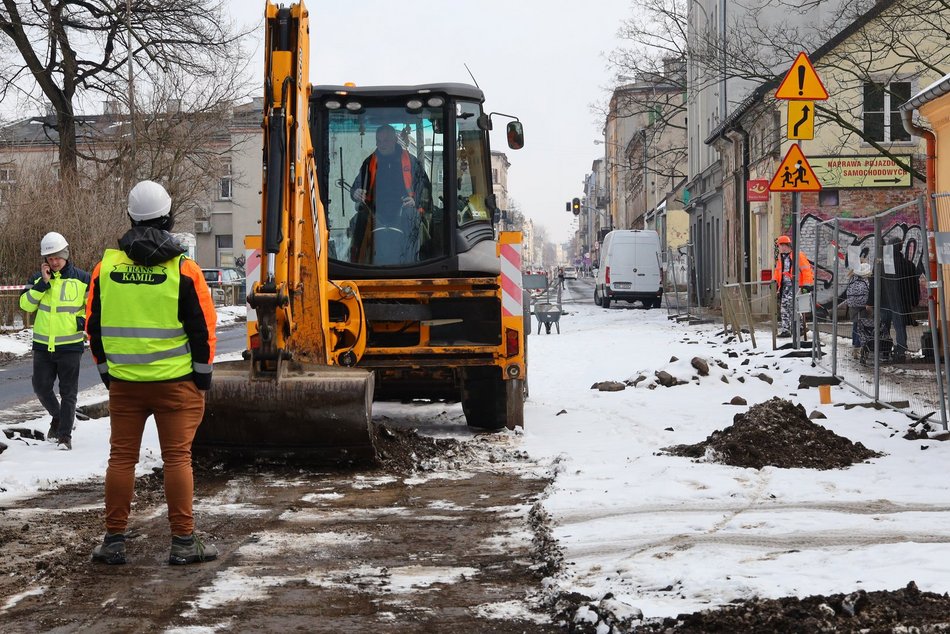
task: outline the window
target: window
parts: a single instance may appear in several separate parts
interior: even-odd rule
[[[216,257],[217,266],[226,267],[233,266],[234,262],[233,247],[233,235],[215,235]]]
[[[13,166],[0,166],[0,184],[6,185],[12,184],[16,182],[16,168]]]
[[[823,207],[834,206],[839,206],[839,191],[835,189],[822,189],[819,193],[819,206]]]
[[[863,130],[866,137],[872,140],[882,142],[909,141],[912,136],[904,129],[901,121],[900,106],[911,97],[911,82],[893,82],[889,84],[865,83],[864,88]]]
[[[230,159],[224,159],[221,163],[221,167],[219,185],[219,200],[231,200],[232,196],[232,167]]]
[[[498,173],[498,169],[493,167],[492,172],[492,182],[495,184],[499,183]]]

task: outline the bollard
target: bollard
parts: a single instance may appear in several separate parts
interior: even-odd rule
[[[831,385],[818,385],[820,404],[831,404]]]

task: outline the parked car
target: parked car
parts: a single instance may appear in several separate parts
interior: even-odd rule
[[[578,279],[578,271],[576,267],[571,266],[563,267],[563,275],[564,279],[574,279],[574,280]]]
[[[246,300],[246,281],[244,273],[240,269],[234,268],[211,268],[202,270],[206,281],[214,294],[214,289],[222,289],[224,296],[224,303],[244,304]]]

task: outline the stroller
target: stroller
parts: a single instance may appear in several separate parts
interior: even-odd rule
[[[873,359],[875,344],[874,321],[872,316],[862,315],[856,318],[857,328],[857,333],[860,344],[860,354],[859,359],[862,364],[868,364],[869,359]],[[890,359],[893,347],[893,343],[890,336],[890,330],[882,323],[878,330],[877,337],[879,341],[879,352],[881,361],[887,361]]]

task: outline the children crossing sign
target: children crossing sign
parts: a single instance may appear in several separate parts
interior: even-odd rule
[[[769,190],[773,192],[815,192],[821,190],[821,184],[796,142],[789,149],[769,185]]]

